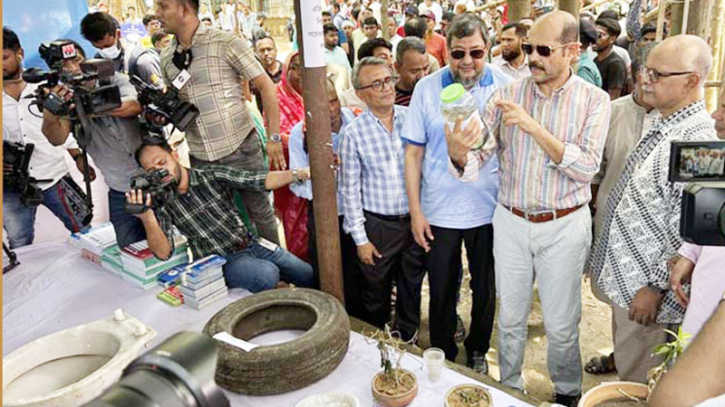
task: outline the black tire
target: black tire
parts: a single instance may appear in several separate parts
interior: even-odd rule
[[[348,349],[350,334],[350,322],[343,306],[331,295],[311,289],[294,288],[271,290],[238,300],[218,312],[205,326],[204,333],[212,336],[220,332],[226,332],[240,339],[248,340],[267,332],[288,329],[297,329],[308,331],[294,340],[276,345],[260,346],[249,352],[219,341],[219,354],[215,378],[218,385],[233,392],[250,395],[271,395],[285,393],[309,386],[327,376],[340,364]]]

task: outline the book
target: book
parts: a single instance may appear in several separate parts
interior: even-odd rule
[[[157,294],[157,298],[173,306],[178,306],[184,303],[184,298],[183,296],[176,287],[170,287]]]
[[[189,288],[193,290],[200,288],[222,277],[223,277],[223,271],[220,267],[216,269],[207,271],[206,274],[199,276],[192,280],[188,278],[184,275],[182,275],[180,281],[180,285]]]
[[[203,277],[203,275],[208,269],[220,268],[226,263],[226,259],[217,255],[210,255],[194,262],[184,267],[183,272],[185,275],[187,280],[194,282]]]
[[[81,253],[82,257],[96,264],[100,265],[101,263],[101,256],[92,252],[85,248],[83,248],[82,250],[81,248]]]
[[[156,280],[156,276],[151,276],[153,277],[147,279],[143,279],[133,274],[129,274],[126,270],[122,270],[121,275],[122,279],[146,290],[153,288],[158,286]]]
[[[184,300],[186,305],[190,306],[192,308],[199,310],[211,304],[216,301],[225,297],[228,295],[228,290],[226,287],[200,301],[198,301],[192,298],[185,298]]]
[[[128,272],[136,275],[142,278],[145,278],[151,276],[157,276],[159,273],[180,265],[184,265],[188,263],[188,255],[184,252],[179,254],[178,254],[167,260],[158,262],[146,268],[139,268],[123,263],[123,268]]]
[[[207,297],[212,295],[222,289],[227,287],[223,277],[216,280],[197,289],[191,289],[187,287],[183,286],[178,287],[180,292],[187,298],[192,298],[198,301],[202,301]]]
[[[180,265],[169,270],[164,271],[158,274],[157,280],[160,285],[166,288],[178,285],[180,283],[181,273],[179,270]]]
[[[116,244],[116,239],[115,230],[109,221],[98,226],[90,228],[90,229],[84,232],[78,232],[71,235],[68,239],[70,245],[81,250],[85,249],[89,252],[96,255],[101,255],[104,249],[108,248]]]
[[[156,265],[165,261],[156,257],[150,249],[146,240],[142,240],[122,249],[121,250],[121,258],[125,268],[139,270],[143,270]],[[172,258],[180,254],[187,254],[187,247],[188,249],[187,239],[183,236],[177,234],[174,238],[174,250],[172,254]]]

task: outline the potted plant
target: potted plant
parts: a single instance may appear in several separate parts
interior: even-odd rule
[[[578,407],[620,406],[641,405],[647,401],[659,381],[684,350],[691,335],[683,332],[681,326],[677,334],[669,330],[664,331],[674,338],[673,341],[659,345],[654,349],[653,354],[664,357],[662,363],[648,371],[648,384],[628,382],[613,382],[603,383],[589,390],[580,401]]]
[[[444,402],[446,407],[489,407],[493,406],[493,400],[489,392],[482,386],[474,384],[463,384],[451,388],[446,394]]]
[[[405,353],[401,346],[404,343],[392,333],[386,324],[384,332],[377,332],[368,336],[377,341],[377,347],[380,351],[382,371],[376,374],[372,380],[371,386],[374,400],[379,404],[386,407],[400,407],[408,405],[416,396],[418,391],[418,386],[417,377],[411,372],[401,368],[400,362]]]

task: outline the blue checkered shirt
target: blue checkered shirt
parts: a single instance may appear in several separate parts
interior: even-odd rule
[[[368,243],[363,210],[382,215],[403,215],[409,212],[404,176],[404,141],[400,138],[408,108],[395,105],[392,135],[385,127],[381,121],[368,110],[363,113],[347,126],[341,136],[340,154],[342,163],[341,179],[342,211],[344,215],[344,230],[351,234],[357,246]]]

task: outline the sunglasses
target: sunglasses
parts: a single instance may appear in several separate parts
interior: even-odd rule
[[[475,49],[470,51],[460,50],[452,50],[450,54],[453,59],[459,60],[464,58],[467,53],[474,59],[482,59],[485,55],[485,49]]]
[[[560,46],[555,47],[540,45],[535,46],[529,43],[522,43],[522,50],[528,55],[533,55],[534,50],[542,57],[549,57],[553,51],[570,45],[570,43],[564,44]]]

